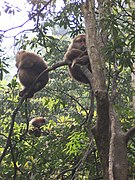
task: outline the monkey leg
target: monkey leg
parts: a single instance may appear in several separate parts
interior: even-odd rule
[[[19,96],[22,97],[26,92],[27,90],[28,92],[28,88],[24,88],[23,90],[19,92]],[[33,90],[32,92],[31,92],[25,97],[28,98],[32,98],[34,94]]]
[[[39,128],[33,128],[35,129],[30,129],[29,132],[30,135],[34,135],[36,137],[40,137],[41,135],[41,129]]]
[[[72,78],[82,83],[87,84],[89,83],[89,81],[85,75],[83,73],[80,66],[78,65],[74,65],[73,69],[72,67],[69,67],[69,73]]]

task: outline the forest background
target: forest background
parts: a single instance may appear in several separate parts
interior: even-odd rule
[[[135,56],[135,8],[134,1],[122,0],[117,0],[113,1],[107,0],[100,0],[96,1],[92,0],[65,0],[61,1],[57,0],[27,0],[20,3],[13,0],[11,1],[1,1],[0,32],[0,105],[0,151],[1,155],[0,160],[0,179],[42,179],[49,180],[54,179],[69,180],[94,180],[103,179],[118,180],[135,179],[135,128],[134,91],[133,80],[135,71],[133,67]],[[47,62],[48,66],[53,69],[49,73],[50,78],[48,84],[40,91],[36,93],[33,98],[27,100],[19,97],[19,92],[22,87],[19,82],[17,76],[17,70],[15,66],[15,55],[21,48],[39,54]],[[82,84],[72,79],[68,73],[67,66],[59,67],[57,63],[63,60],[63,57],[72,38],[81,33],[86,33],[88,53],[92,67],[92,75],[88,72],[86,67],[82,70],[86,76],[90,79],[92,90],[88,85]],[[39,137],[29,134],[29,120],[40,115],[48,121],[42,128],[42,135]]]

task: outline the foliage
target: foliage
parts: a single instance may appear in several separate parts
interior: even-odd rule
[[[95,124],[96,114],[94,110],[94,117],[90,125],[87,119],[90,108],[90,102],[89,86],[80,84],[71,79],[68,75],[67,67],[62,67],[50,72],[50,80],[46,87],[41,91],[35,94],[34,98],[23,103],[19,109],[16,116],[11,140],[11,144],[1,164],[0,179],[8,179],[16,177],[16,179],[54,179],[61,176],[66,179],[70,179],[75,174],[77,180],[86,179],[93,179],[102,177],[102,172],[96,147],[94,141],[87,154],[85,154],[90,143],[91,137],[88,132],[88,128]],[[107,31],[109,37],[106,46],[103,50],[106,56],[106,65],[108,90],[111,97],[115,86],[117,93],[117,98],[115,98],[115,106],[121,121],[122,126],[125,131],[134,125],[134,113],[131,105],[133,93],[131,86],[131,72],[135,54],[134,29],[133,16],[135,11],[122,1],[114,1],[112,11],[104,20],[106,24],[103,31]],[[72,37],[85,31],[83,17],[80,7],[80,1],[64,1],[64,6],[58,13],[53,1],[46,7],[47,1],[29,1],[31,9],[28,13],[29,20],[33,22],[33,27],[27,31],[32,33],[32,37],[25,31],[13,37],[15,41],[14,46],[15,50],[24,49],[34,51],[43,57],[47,62],[50,67],[56,62],[61,61],[69,42],[69,34]],[[19,92],[21,88],[15,77],[7,84],[5,84],[3,73],[8,73],[8,67],[11,63],[7,63],[8,57],[4,56],[4,51],[1,43],[1,52],[3,55],[0,61],[0,79],[3,80],[0,84],[0,112],[1,116],[0,127],[0,152],[3,152],[10,129],[12,118],[12,114],[20,101]],[[42,137],[35,137],[26,132],[27,127],[27,119],[29,120],[36,116],[42,116],[46,118],[48,123],[42,127]],[[135,139],[133,138],[128,145],[128,153],[129,169],[135,169],[134,159],[135,153],[134,143]],[[20,8],[13,9],[12,5],[5,3],[5,12],[11,14],[17,14]],[[64,29],[64,34],[56,34],[54,32],[62,28]],[[54,33],[52,36],[48,33],[51,28]],[[1,31],[2,38],[3,40],[5,31]],[[82,160],[87,155],[85,161]]]
[[[0,80],[3,80],[3,76],[5,72],[6,74],[10,72],[6,69],[9,67],[9,64],[5,61],[9,59],[8,57],[2,56],[1,55],[0,64]],[[2,53],[3,52],[0,48],[0,52]]]

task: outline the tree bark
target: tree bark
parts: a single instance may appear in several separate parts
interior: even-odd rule
[[[98,44],[98,39],[97,35],[95,18],[94,9],[94,1],[86,1],[86,3],[83,7],[84,17],[85,18],[86,34],[87,41],[88,53],[89,54],[92,71],[92,81],[91,83],[93,91],[94,91],[97,103],[97,121],[96,125],[93,129],[93,134],[95,139],[103,169],[104,179],[108,179],[108,168],[109,164],[108,160],[109,148],[109,138],[110,140],[109,131],[110,118],[109,115],[109,100],[106,86],[105,81],[104,70],[103,63]]]
[[[127,178],[127,146],[125,133],[121,130],[120,124],[112,107],[113,106],[110,106],[110,110],[111,126],[111,137],[110,142],[109,159],[109,179],[112,180],[126,180]]]
[[[135,64],[134,62],[133,67],[132,80],[132,86],[135,91]],[[135,95],[133,95],[133,108],[135,112]]]
[[[93,0],[87,0],[83,6],[82,10],[84,14],[85,24],[86,28],[86,32],[87,48],[91,66],[92,72],[92,77],[89,78],[90,82],[91,82],[92,88],[95,94],[97,106],[97,119],[96,124],[92,131],[94,136],[99,154],[100,159],[103,170],[103,176],[105,180],[126,180],[127,176],[127,150],[126,137],[121,129],[120,124],[118,120],[111,104],[107,90],[106,83],[105,70],[104,55],[100,53],[102,52],[101,49],[103,47],[103,43],[100,43],[101,37],[98,32],[96,26],[95,9],[94,5],[95,1]],[[98,14],[102,14],[102,12],[107,13],[107,9],[99,9],[102,8],[106,8],[106,6],[102,7],[103,3],[109,3],[109,0],[104,1],[102,0],[98,0],[99,5],[98,10],[101,12]],[[103,32],[102,26],[100,27]],[[106,37],[104,33],[105,39]]]

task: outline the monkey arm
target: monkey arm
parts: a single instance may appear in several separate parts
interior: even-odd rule
[[[83,51],[76,49],[70,49],[70,51],[69,49],[65,55],[65,58],[64,56],[65,61],[72,61],[80,55]]]
[[[79,58],[74,59],[72,63],[71,67],[74,67],[75,64],[86,65],[89,63],[89,59],[88,55],[85,55]]]

